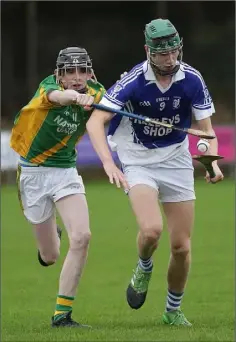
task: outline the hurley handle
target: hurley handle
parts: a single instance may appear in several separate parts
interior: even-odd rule
[[[212,164],[208,164],[210,165],[207,165],[206,170],[208,171],[210,178],[211,179],[215,177],[216,176],[214,171],[213,168]]]

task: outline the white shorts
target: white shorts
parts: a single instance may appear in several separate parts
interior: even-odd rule
[[[82,178],[79,176],[76,168],[33,167],[22,167],[24,166],[18,168],[18,187],[19,197],[24,214],[28,221],[34,224],[38,224],[43,222],[50,218],[54,214],[55,204],[58,200],[66,196],[79,193],[80,194],[85,194],[85,190]]]
[[[194,169],[192,163],[192,159],[189,151],[186,151],[176,158],[156,164],[146,166],[128,166],[122,165],[122,168],[130,188],[138,184],[145,184],[157,190],[159,194],[159,198],[161,202],[179,202],[191,200],[195,200],[194,181]]]

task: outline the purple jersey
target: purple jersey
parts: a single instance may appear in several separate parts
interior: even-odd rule
[[[181,63],[179,71],[172,77],[172,81],[168,87],[164,88],[157,82],[154,73],[146,61],[136,66],[108,90],[100,103],[113,108],[118,109],[122,108],[127,111],[157,119],[163,122],[172,124],[178,127],[185,128],[190,128],[192,121],[192,115],[193,113],[197,121],[210,116],[214,113],[214,106],[206,85],[200,73],[192,67],[184,63]],[[133,143],[139,144],[149,149],[164,147],[180,143],[185,139],[186,133],[155,125],[146,123],[135,119],[129,119],[127,124],[131,127],[127,131],[131,135]],[[114,135],[124,119],[121,116],[117,115],[111,120],[108,135]]]

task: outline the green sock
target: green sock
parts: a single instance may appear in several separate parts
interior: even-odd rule
[[[72,311],[72,307],[73,303],[75,297],[67,297],[69,296],[58,295],[57,298],[56,302],[56,306],[54,314],[54,320],[57,320],[64,316],[70,311]]]

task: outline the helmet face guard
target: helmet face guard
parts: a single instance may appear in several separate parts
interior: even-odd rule
[[[169,20],[157,19],[146,25],[144,34],[147,48],[147,58],[154,72],[162,76],[170,76],[174,74],[179,70],[180,64],[179,64],[182,59],[182,50],[183,44],[175,27],[171,24]],[[177,59],[176,65],[171,69],[167,71],[161,69],[161,66],[158,62],[158,54],[161,55],[169,54],[176,51],[180,52],[179,53]]]
[[[66,76],[64,75],[76,72],[76,79],[78,80],[79,79],[78,75],[80,74],[78,73],[86,73],[87,75],[92,74],[90,75],[92,76],[88,78],[94,77],[94,78],[96,82],[96,78],[94,72],[92,68],[92,61],[89,56],[87,52],[84,48],[76,47],[68,47],[68,48],[61,50],[57,58],[56,65],[56,75],[57,83],[61,83],[61,77]],[[80,92],[84,93],[86,91],[86,87],[78,91]]]

